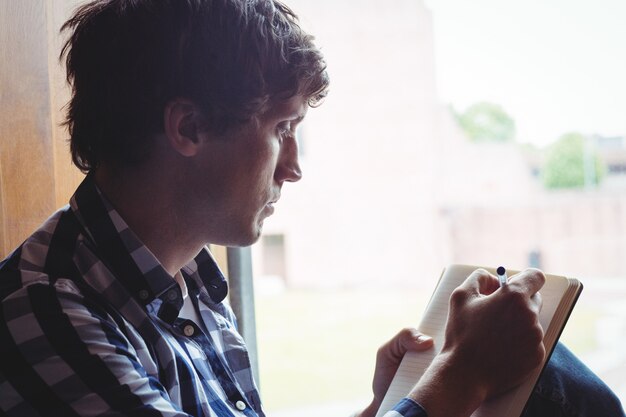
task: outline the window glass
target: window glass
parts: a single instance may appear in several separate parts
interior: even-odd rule
[[[370,397],[375,350],[403,326],[416,325],[443,267],[455,263],[522,269],[531,266],[552,273],[580,278],[586,287],[561,339],[611,386],[625,401],[626,343],[626,127],[626,54],[624,50],[626,3],[607,0],[591,2],[551,1],[449,0],[374,2],[369,1],[291,0],[287,3],[302,17],[302,25],[315,36],[327,59],[332,88],[323,106],[311,110],[302,126],[306,133],[306,154],[301,157],[304,178],[297,184],[286,184],[275,215],[266,220],[264,237],[253,247],[262,392],[267,410],[275,416],[344,415],[366,405]]]

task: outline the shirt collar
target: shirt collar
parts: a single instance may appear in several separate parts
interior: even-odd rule
[[[116,277],[142,305],[148,305],[157,299],[159,316],[166,315],[165,319],[169,322],[176,318],[183,303],[181,291],[173,277],[167,272],[156,258],[129,227],[96,186],[93,176],[89,173],[70,200],[70,206],[84,229],[87,239],[94,245],[97,255]],[[197,276],[204,285],[212,301],[219,304],[226,296],[228,290],[226,280],[206,247],[182,269],[188,274]]]

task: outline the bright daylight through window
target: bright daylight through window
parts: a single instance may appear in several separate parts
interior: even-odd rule
[[[264,236],[253,248],[262,395],[272,416],[345,415],[367,403],[376,349],[402,326],[416,325],[443,267],[451,263],[522,268],[533,266],[550,272],[579,278],[586,287],[561,339],[625,400],[626,342],[626,103],[625,3],[616,0],[582,1],[423,0],[372,1],[292,0],[288,3],[301,17],[304,26],[314,34],[327,59],[332,89],[323,106],[309,113],[304,124],[306,152],[302,157],[303,180],[295,185],[287,184],[275,215],[266,221]]]

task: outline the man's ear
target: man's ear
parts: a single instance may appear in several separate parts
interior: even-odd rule
[[[207,134],[207,126],[206,119],[198,107],[191,101],[187,99],[177,98],[167,103],[164,110],[164,126],[165,134],[172,148],[182,155],[187,157],[196,155],[203,142],[202,138]]]

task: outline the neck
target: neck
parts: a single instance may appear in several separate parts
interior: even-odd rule
[[[179,208],[180,204],[175,193],[176,187],[169,183],[173,180],[164,176],[162,168],[154,170],[142,165],[141,167],[121,169],[102,166],[95,171],[95,181],[100,190],[121,216],[131,229],[154,255],[168,273],[173,276],[200,251],[205,243],[189,239],[195,234],[188,232],[188,227]]]

